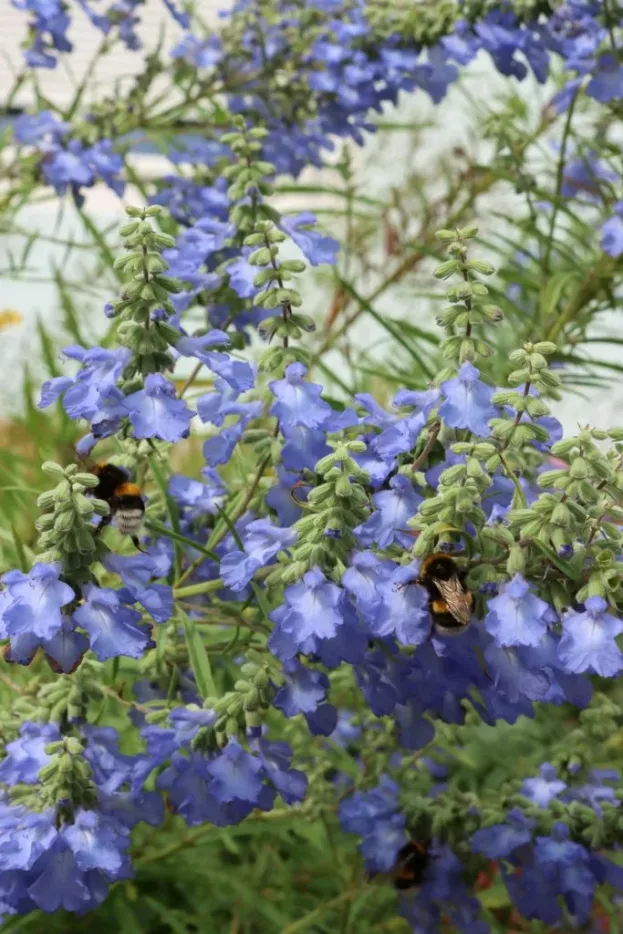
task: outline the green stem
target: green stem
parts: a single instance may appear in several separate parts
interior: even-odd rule
[[[576,103],[578,96],[577,90],[573,96],[568,110],[563,133],[557,168],[555,197],[554,195],[552,214],[550,222],[547,245],[545,255],[543,259],[543,276],[544,278],[549,274],[551,254],[553,246],[556,222],[560,204],[562,185],[563,181],[567,146],[571,130],[572,121]]]
[[[222,579],[218,578],[217,579],[203,582],[185,587],[178,588],[174,589],[173,594],[176,599],[180,599],[212,593],[224,587],[225,585]]]
[[[332,899],[324,903],[301,918],[282,929],[281,934],[295,934],[306,929],[323,914],[353,899],[362,893],[362,888],[354,888],[344,892]]]
[[[144,524],[147,529],[169,538],[174,541],[184,544],[193,549],[200,552],[204,556],[219,563],[221,559],[217,554],[206,547],[178,532],[172,530],[155,520],[149,520]],[[203,557],[197,562],[202,563]]]

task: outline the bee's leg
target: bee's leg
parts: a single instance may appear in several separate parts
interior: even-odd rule
[[[422,586],[424,585],[424,581],[420,579],[413,579],[399,584],[395,584],[393,589],[396,593],[401,591],[406,588],[417,584]]]
[[[134,545],[137,549],[139,551],[145,554],[149,553],[145,551],[146,550],[141,547],[139,540],[137,536],[131,536],[131,540]]]
[[[113,517],[111,512],[106,516],[102,517],[101,521],[98,525],[93,532],[93,536],[96,537],[101,533],[103,529],[107,527],[111,522]]]

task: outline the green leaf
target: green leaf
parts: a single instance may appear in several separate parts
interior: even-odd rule
[[[23,545],[19,537],[16,527],[12,523],[11,528],[13,541],[17,558],[17,562],[20,570],[24,573],[28,573],[29,565],[24,549]]]
[[[181,574],[182,551],[179,545],[180,528],[179,527],[179,516],[177,504],[168,494],[168,485],[167,480],[155,454],[151,454],[148,458],[152,475],[162,494],[166,507],[167,514],[175,536],[171,536],[174,544],[174,559],[172,567],[168,577],[168,583],[172,584],[174,580],[178,580]]]
[[[565,270],[549,276],[547,282],[541,292],[539,303],[541,318],[547,318],[556,311],[561,298],[568,287],[579,281],[579,275],[576,269],[571,271]]]
[[[338,281],[344,290],[350,293],[353,298],[359,303],[360,307],[364,310],[386,330],[392,335],[399,345],[403,347],[406,351],[418,365],[428,378],[432,379],[434,373],[424,361],[419,352],[412,346],[411,342],[406,339],[406,335],[400,331],[400,324],[392,321],[385,316],[379,314],[365,298],[359,294],[353,285],[349,282],[338,277]]]
[[[36,326],[40,341],[43,360],[51,377],[59,377],[60,371],[57,361],[57,353],[55,345],[46,330],[40,318],[37,317]]]
[[[199,693],[202,698],[218,696],[214,681],[209,657],[202,639],[193,621],[184,613],[180,610],[191,667],[195,677]]]

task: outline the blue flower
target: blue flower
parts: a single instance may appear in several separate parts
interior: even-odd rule
[[[477,435],[484,436],[488,435],[488,423],[498,412],[491,402],[495,390],[479,380],[479,371],[470,362],[465,362],[461,366],[457,377],[442,383],[440,388],[445,399],[439,407],[439,415],[449,427],[467,429]]]
[[[322,572],[316,567],[305,574],[302,580],[288,587],[284,593],[286,612],[279,624],[283,631],[292,635],[296,642],[300,645],[313,636],[320,638],[332,638],[343,621],[340,605],[343,593],[337,585],[327,580]]]
[[[567,787],[566,783],[559,779],[555,767],[548,763],[544,763],[539,768],[539,776],[527,779],[522,783],[521,793],[540,807],[547,808],[551,800],[558,796]]]
[[[166,622],[171,616],[173,612],[173,597],[171,587],[163,584],[152,583],[152,579],[161,576],[157,561],[150,554],[144,554],[124,556],[111,553],[105,556],[103,563],[106,568],[120,575],[125,585],[125,591],[119,593],[120,599],[127,603],[139,602],[148,611],[156,622]]]
[[[252,402],[239,402],[240,390],[232,387],[231,383],[220,377],[214,383],[214,390],[200,397],[197,403],[198,414],[203,422],[209,422],[220,427],[228,416],[238,415],[243,425],[262,414],[263,408],[262,403],[258,401]]]
[[[204,40],[191,34],[187,34],[171,51],[171,58],[176,59],[182,59],[198,68],[208,68],[218,63],[222,56],[220,38],[215,34]]]
[[[382,775],[379,784],[366,793],[356,792],[340,803],[338,814],[341,826],[347,832],[355,833],[362,837],[360,848],[363,854],[368,868],[374,871],[389,871],[395,865],[397,856],[400,850],[407,842],[405,815],[399,811],[398,785],[386,775]]]
[[[19,870],[29,870],[42,854],[46,852],[56,837],[57,832],[54,826],[54,811],[49,808],[41,812],[31,812],[23,806],[13,806],[1,803],[0,808],[0,833],[2,842],[0,846],[0,871]]]
[[[292,363],[286,369],[285,378],[268,384],[276,400],[270,408],[270,414],[278,418],[282,428],[290,429],[300,426],[310,429],[320,428],[332,413],[331,406],[320,398],[322,386],[304,381],[306,369],[301,363]]]
[[[617,201],[614,207],[615,214],[604,223],[601,228],[601,244],[603,251],[615,259],[623,253],[623,201]]]
[[[518,809],[512,809],[507,816],[507,823],[495,825],[476,831],[469,840],[469,845],[474,852],[484,854],[490,859],[496,860],[508,857],[518,848],[532,841],[532,829],[535,822],[530,820]]]
[[[407,523],[416,513],[423,498],[415,491],[412,481],[402,475],[397,475],[390,480],[390,490],[384,490],[373,495],[373,501],[377,509],[366,522],[354,530],[364,545],[376,543],[379,548],[384,549],[395,542],[403,547],[409,547],[413,541],[413,536],[408,532]]]
[[[243,540],[244,552],[236,550],[227,554],[221,561],[220,570],[221,576],[228,587],[235,591],[244,589],[258,569],[268,564],[281,550],[286,549],[296,541],[297,533],[291,529],[283,529],[275,526],[267,519],[260,519],[252,522],[247,526]]]
[[[290,768],[290,761],[293,753],[286,742],[270,742],[263,738],[251,742],[253,749],[259,757],[263,766],[267,779],[276,789],[287,804],[293,804],[304,799],[308,783],[306,775],[301,771]]]
[[[589,672],[605,677],[613,677],[623,669],[623,656],[614,639],[623,632],[623,622],[607,612],[608,606],[604,599],[595,595],[585,600],[585,611],[581,613],[570,610],[563,619],[563,631],[558,650],[558,656],[565,670],[571,673]]]
[[[210,785],[210,791],[220,802],[230,802],[236,799],[255,803],[259,800],[263,785],[262,780],[263,766],[260,760],[246,752],[236,740],[230,739],[227,745],[218,756],[209,763],[206,770],[212,778]]]
[[[0,782],[12,786],[20,783],[29,784],[35,784],[39,781],[38,774],[42,767],[50,762],[52,757],[45,752],[46,746],[60,738],[59,728],[54,724],[44,724],[25,721],[20,728],[20,737],[6,744],[6,750],[7,754],[0,764]]]
[[[426,590],[416,583],[416,573],[411,565],[397,568],[393,574],[377,583],[377,590],[382,599],[380,604],[366,611],[366,621],[374,635],[381,636],[394,635],[404,645],[420,645],[426,641],[431,631],[431,620],[428,608],[428,595]]]
[[[283,667],[285,681],[283,686],[278,690],[272,702],[275,707],[283,712],[286,717],[293,717],[301,713],[305,714],[314,712],[324,702],[329,684],[327,676],[322,672],[306,667],[296,660],[284,662]]]
[[[44,382],[39,407],[44,408],[63,395],[63,406],[70,418],[91,420],[100,414],[103,401],[110,390],[115,389],[115,385],[121,374],[131,357],[131,353],[126,347],[112,350],[96,347],[86,350],[78,345],[64,348],[64,356],[81,361],[82,368],[68,385],[66,378],[60,377]]]
[[[92,650],[101,662],[109,658],[123,655],[139,659],[147,648],[153,645],[151,638],[149,627],[140,625],[141,614],[121,603],[118,593],[109,589],[102,589],[89,584],[84,591],[86,599],[84,604],[75,611],[74,619],[89,635]]]
[[[536,838],[534,853],[536,862],[542,864],[554,863],[561,865],[569,865],[579,862],[587,861],[588,854],[585,848],[569,839],[569,829],[566,824],[559,822],[553,826],[550,836]]]
[[[177,398],[174,386],[160,374],[149,374],[145,381],[145,388],[126,397],[125,404],[136,438],[156,438],[174,443],[188,436],[190,431],[190,424],[193,414],[182,399]]]
[[[623,96],[623,66],[619,64],[617,58],[613,53],[607,52],[599,57],[596,68],[586,90],[587,95],[602,103],[620,100]]]
[[[211,468],[204,468],[201,473],[209,481],[205,484],[199,480],[179,474],[173,474],[169,480],[168,493],[181,507],[186,507],[194,512],[216,514],[223,504],[226,496],[226,489],[217,473]]]
[[[342,586],[355,597],[357,605],[365,615],[372,614],[382,601],[382,597],[377,588],[377,583],[384,577],[390,576],[395,571],[395,565],[390,561],[380,559],[378,555],[371,551],[363,551],[352,554],[349,566],[342,576]]]
[[[517,703],[524,699],[529,700],[544,700],[549,692],[551,684],[551,677],[544,671],[536,670],[529,666],[522,656],[519,649],[511,647],[499,647],[493,642],[483,651],[488,671],[493,680],[494,687],[503,693],[512,704]]]
[[[57,140],[70,129],[70,125],[60,119],[49,110],[43,110],[33,114],[22,113],[13,123],[13,132],[16,142],[23,144],[32,145],[40,142],[47,136]]]
[[[250,265],[247,259],[251,252],[251,248],[244,248],[242,254],[227,265],[227,272],[229,276],[229,284],[239,297],[244,299],[253,297],[257,293],[257,288],[254,283],[254,279],[258,274],[258,268]]]
[[[51,638],[40,641],[45,652],[48,663],[54,672],[72,673],[80,663],[85,653],[89,648],[89,640],[81,633],[77,632],[74,622],[70,617],[63,616],[61,628]],[[12,653],[14,648],[12,644]]]
[[[485,619],[485,626],[500,646],[535,646],[539,644],[547,628],[545,616],[549,608],[547,603],[534,595],[521,575],[517,574],[510,583],[503,586],[499,595],[488,601],[489,611]]]
[[[129,844],[130,835],[128,829],[122,825],[93,811],[79,810],[75,815],[72,823],[63,828],[62,835],[74,855],[78,868],[83,871],[99,870],[114,876],[124,865],[124,851]]]
[[[42,639],[52,638],[62,625],[62,608],[75,599],[76,595],[69,585],[59,580],[61,565],[36,563],[27,575],[17,570],[9,572],[2,577],[12,602],[3,608],[3,619],[6,632],[11,636],[31,634]]]
[[[316,216],[307,211],[292,217],[281,217],[279,224],[283,231],[288,234],[299,247],[305,256],[313,266],[325,264],[334,265],[337,261],[337,254],[340,248],[339,242],[332,238],[324,235],[314,228],[317,222]]]

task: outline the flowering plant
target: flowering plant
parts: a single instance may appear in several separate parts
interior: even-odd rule
[[[623,428],[583,425],[567,433],[553,411],[575,383],[597,383],[617,364],[587,359],[595,319],[619,305],[623,223],[614,119],[621,109],[621,12],[613,2],[440,2],[409,5],[377,0],[241,0],[210,35],[188,4],[163,2],[183,32],[165,65],[156,50],[126,92],[85,106],[83,84],[67,108],[48,101],[14,119],[5,152],[7,231],[24,236],[20,209],[42,189],[73,206],[106,273],[100,341],[87,340],[71,282],[57,269],[55,280],[73,339],[61,372],[48,331],[38,327],[49,372],[32,407],[32,381],[26,381],[27,430],[47,431],[35,538],[8,517],[0,602],[4,711],[0,718],[0,903],[6,930],[75,929],[86,912],[94,930],[200,931],[209,911],[216,931],[617,931],[621,892],[621,700]],[[448,171],[430,177],[448,186],[436,201],[417,174],[384,200],[361,193],[352,154],[377,128],[372,116],[414,92],[438,105],[473,59],[486,53],[504,78],[557,84],[535,125],[514,91],[479,121],[492,164],[485,168],[459,149]],[[104,35],[102,55],[117,43],[138,50],[141,3],[11,0],[29,16],[23,85],[71,54],[70,26],[78,7]],[[318,224],[316,211],[287,212],[279,195],[308,167],[322,168],[339,144],[344,223],[339,242]],[[447,280],[446,305],[435,291],[437,330],[427,328],[417,307],[400,319],[377,309],[377,299],[419,266],[424,281]],[[138,193],[113,248],[87,211],[89,188],[104,185],[121,198],[129,181]],[[391,335],[393,359],[381,362],[353,352],[347,338],[364,314]],[[140,133],[164,145],[173,173],[152,183],[132,163]],[[511,183],[517,203],[502,230],[478,199]],[[332,267],[329,314],[314,314],[310,267]],[[31,275],[28,246],[8,270],[17,278]],[[165,72],[179,97],[173,104],[153,86]],[[102,460],[126,478],[106,491]],[[550,133],[554,162],[534,157]],[[415,236],[411,224],[419,203],[426,217]],[[371,241],[381,232],[383,275]],[[144,512],[144,523],[133,539],[124,534]]]

